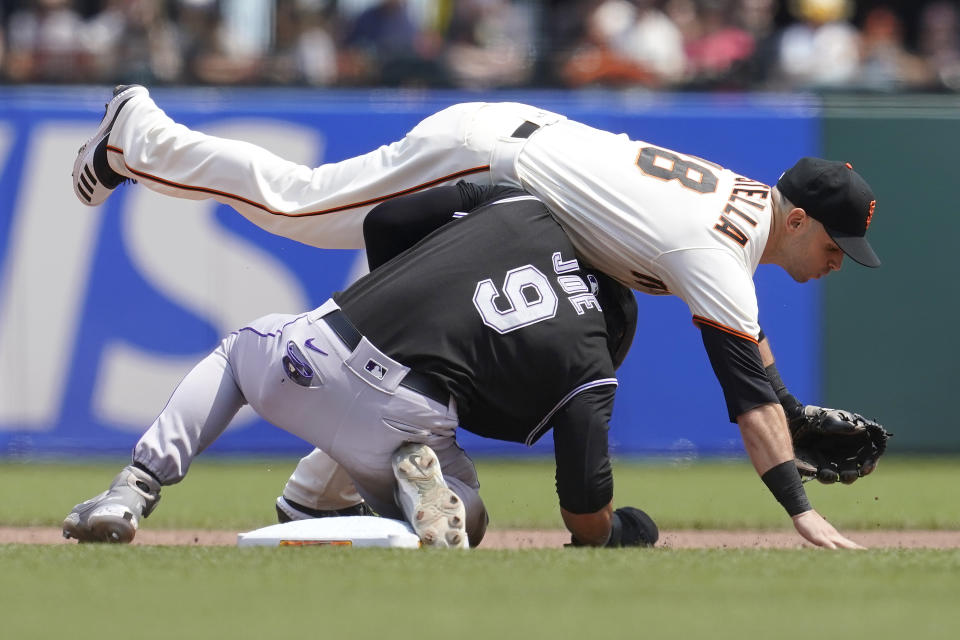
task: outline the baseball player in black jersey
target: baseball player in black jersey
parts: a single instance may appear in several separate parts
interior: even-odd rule
[[[532,444],[552,428],[557,462],[556,484],[563,518],[578,545],[652,545],[657,539],[656,525],[638,508],[612,509],[612,476],[607,447],[607,432],[617,383],[611,353],[622,354],[632,337],[633,296],[620,285],[582,269],[564,232],[539,200],[511,187],[482,187],[463,183],[399,199],[382,209],[387,220],[404,208],[416,209],[433,232],[316,309],[300,315],[266,315],[231,334],[185,377],[165,408],[134,448],[132,464],[124,469],[105,493],[76,506],[64,522],[64,535],[84,541],[128,542],[158,501],[161,486],[181,481],[193,459],[220,434],[245,402],[272,423],[316,445],[347,473],[364,499],[379,515],[407,519],[425,544],[455,547],[480,543],[487,521],[473,464],[454,440],[457,425],[485,437]],[[374,266],[411,243],[412,237],[374,245],[370,256]],[[613,333],[609,333],[601,302],[612,301]]]

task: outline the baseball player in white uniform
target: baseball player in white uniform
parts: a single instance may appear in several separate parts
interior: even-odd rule
[[[785,413],[803,408],[780,381],[768,343],[760,328],[753,274],[759,263],[778,264],[800,283],[840,269],[845,254],[865,266],[878,267],[880,261],[864,237],[877,203],[867,183],[848,165],[807,157],[785,172],[776,186],[765,185],[702,159],[584,125],[536,107],[512,103],[471,103],[455,105],[426,118],[401,140],[358,157],[313,168],[291,163],[251,144],[208,136],[175,123],[155,104],[143,86],[118,87],[98,129],[79,152],[73,175],[76,193],[84,204],[99,205],[124,179],[134,179],[147,188],[173,196],[194,199],[212,198],[229,205],[263,229],[320,248],[361,248],[363,241],[362,222],[371,207],[395,196],[459,180],[521,187],[546,203],[566,231],[581,259],[634,289],[651,294],[676,294],[687,303],[723,390],[730,419],[739,425],[747,452],[758,473],[790,515],[797,530],[812,543],[832,548],[853,546],[808,505],[796,467]]]

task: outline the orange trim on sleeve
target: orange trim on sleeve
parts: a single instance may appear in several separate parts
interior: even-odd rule
[[[265,205],[234,194],[209,188],[181,184],[133,169],[125,163],[126,168],[138,178],[150,180],[165,185],[183,190],[204,193],[214,196],[220,196],[239,201],[259,209],[268,214],[287,217],[307,217],[323,215],[340,212],[354,208],[377,204],[395,197],[409,194],[441,184],[445,182],[469,175],[489,171],[490,165],[484,165],[460,171],[396,192],[362,201],[339,206],[323,210],[294,213],[287,213],[270,209]],[[123,154],[123,150],[107,144],[107,151]]]
[[[693,316],[693,323],[696,325],[704,325],[749,341],[755,344],[758,344],[758,339],[748,334],[731,328],[701,316]]]

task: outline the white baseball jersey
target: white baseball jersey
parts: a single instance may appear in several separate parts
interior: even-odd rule
[[[770,189],[706,161],[569,121],[560,115],[517,103],[469,103],[455,105],[426,118],[401,140],[360,156],[312,168],[289,162],[255,145],[208,136],[175,123],[146,95],[133,97],[119,113],[109,139],[108,160],[114,170],[164,194],[193,199],[212,198],[227,204],[265,230],[321,248],[362,248],[362,218],[375,204],[401,194],[462,179],[485,184],[507,184],[521,187],[545,201],[570,235],[582,259],[639,291],[676,294],[687,302],[696,321],[755,342],[759,334],[753,276],[770,231]],[[539,126],[525,137],[514,135],[525,122]]]
[[[696,320],[756,340],[760,331],[753,277],[770,233],[770,188],[704,160],[565,120],[535,132],[517,156],[518,178],[528,190],[538,195],[555,212],[580,254],[594,266],[639,291],[654,294],[676,294],[686,302]]]

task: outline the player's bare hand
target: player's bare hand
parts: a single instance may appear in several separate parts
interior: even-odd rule
[[[800,535],[809,542],[817,546],[832,549],[864,549],[866,548],[847,538],[840,533],[815,510],[810,510],[793,517],[794,526]]]

